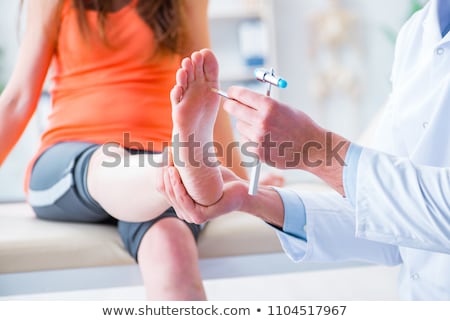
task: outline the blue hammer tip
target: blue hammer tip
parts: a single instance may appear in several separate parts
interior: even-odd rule
[[[288,84],[286,80],[282,79],[279,79],[278,83],[278,87],[282,88],[286,88]]]

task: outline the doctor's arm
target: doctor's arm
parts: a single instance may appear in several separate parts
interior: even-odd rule
[[[384,153],[360,147],[341,137],[320,127],[305,114],[299,110],[295,110],[270,98],[240,87],[231,87],[227,94],[234,99],[225,101],[224,109],[237,118],[237,128],[244,139],[259,144],[252,150],[264,161],[274,167],[305,170],[318,176],[340,194],[349,200],[355,213],[353,219],[356,225],[356,236],[360,238],[407,247],[450,253],[450,168],[437,168],[414,165],[409,159],[388,155]]]
[[[352,145],[350,152],[352,154],[344,171],[344,183],[347,196],[355,208],[357,216],[357,226],[356,235],[359,237],[402,246],[445,253],[450,253],[450,168],[416,165],[409,158],[393,156],[370,149]]]

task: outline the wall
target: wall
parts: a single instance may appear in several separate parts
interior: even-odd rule
[[[308,16],[325,7],[329,1],[325,0],[276,0],[275,12],[277,24],[278,69],[289,81],[290,90],[282,91],[281,96],[282,100],[300,108],[314,116],[326,126],[352,139],[356,138],[373,115],[385,101],[390,89],[389,80],[390,69],[392,62],[393,46],[383,32],[385,26],[397,31],[407,15],[409,7],[409,0],[394,1],[384,0],[373,1],[367,0],[354,0],[340,1],[357,16],[360,29],[362,52],[364,95],[360,110],[353,111],[343,104],[338,104],[327,109],[334,117],[321,117],[320,113],[312,107],[314,104],[308,92],[308,82],[311,78],[310,58],[307,53],[307,49],[309,38],[305,24],[308,20]],[[359,114],[359,117],[353,117]]]
[[[2,83],[6,82],[12,71],[17,54],[19,41],[19,36],[17,30],[17,18],[19,14],[18,7],[19,1],[4,1],[0,1],[0,47],[3,51],[2,60],[0,63],[0,82]]]

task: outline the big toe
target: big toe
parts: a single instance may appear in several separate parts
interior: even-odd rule
[[[207,49],[205,49],[201,51],[203,58],[203,70],[206,80],[211,81],[217,81],[219,72],[219,67],[217,59],[211,50]]]

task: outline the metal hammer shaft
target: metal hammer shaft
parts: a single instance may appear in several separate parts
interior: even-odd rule
[[[268,84],[266,95],[270,97],[271,89],[272,85],[282,88],[287,88],[287,81],[280,77],[275,76],[273,68],[270,70],[260,68],[255,70],[255,76],[258,81],[264,82]],[[256,165],[252,168],[250,178],[248,193],[250,195],[256,195],[258,187],[258,183],[260,175],[261,165],[261,161],[258,159],[256,159]]]

